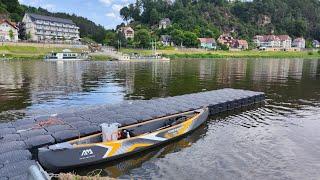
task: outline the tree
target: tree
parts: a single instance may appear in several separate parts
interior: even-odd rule
[[[174,29],[171,34],[172,40],[176,46],[177,45],[179,46],[181,45],[182,47],[184,39],[184,35],[183,31],[176,29]]]
[[[112,31],[107,31],[106,34],[105,38],[103,42],[105,45],[112,46],[116,46],[117,44],[116,45],[117,40],[117,36],[116,32]]]
[[[29,31],[26,36],[27,41],[28,40],[31,40],[32,36],[30,31]]]
[[[22,40],[26,40],[27,38],[26,30],[25,25],[25,23],[21,23],[23,22],[19,23],[18,24],[18,38]]]
[[[184,37],[183,42],[186,47],[197,47],[199,44],[198,39],[196,38],[198,38],[196,34],[192,32],[187,31],[187,32],[184,33]]]
[[[15,40],[14,39],[14,34],[11,28],[9,31],[9,36],[11,41]]]
[[[287,34],[293,37],[300,36],[311,39],[320,39],[320,12],[319,14],[320,4],[319,0],[265,0],[243,1],[237,1],[230,3],[225,0],[176,0],[171,2],[163,0],[136,0],[135,3],[128,5],[129,13],[133,21],[131,23],[136,25],[141,24],[146,25],[150,28],[157,24],[159,19],[164,18],[170,18],[175,28],[184,31],[194,32],[198,37],[203,36],[217,38],[221,32],[235,32],[238,38],[251,39],[254,35],[261,34],[269,34],[273,29],[276,34]],[[134,11],[138,12],[134,18],[133,15]],[[159,36],[163,34],[157,32]]]
[[[127,6],[123,7],[120,11],[120,14],[122,18],[126,21],[127,21],[131,18],[130,13],[130,11],[128,7]]]
[[[125,47],[127,47],[127,43],[128,43],[127,39],[126,39],[124,34],[123,33],[119,31],[117,34],[116,39],[117,41],[115,43],[118,48]]]
[[[139,3],[138,1],[135,5],[131,4],[129,5],[129,9],[130,15],[133,20],[138,21],[140,20],[140,12],[141,14],[140,10]]]
[[[135,34],[134,41],[137,46],[141,48],[146,48],[150,47],[150,42],[151,40],[150,35],[147,29],[142,29],[138,30]]]
[[[150,13],[150,18],[149,16],[150,20],[150,24],[153,25],[157,24],[159,22],[160,18],[160,16],[157,10],[156,9],[152,9]]]

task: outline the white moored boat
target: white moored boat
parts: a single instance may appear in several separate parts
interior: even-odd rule
[[[45,58],[46,61],[74,61],[89,60],[88,55],[87,53],[83,53],[71,52],[71,50],[67,49],[66,49],[61,52],[53,52],[46,55]]]

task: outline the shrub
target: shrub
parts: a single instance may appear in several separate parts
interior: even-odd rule
[[[313,55],[313,52],[308,52],[308,55]]]

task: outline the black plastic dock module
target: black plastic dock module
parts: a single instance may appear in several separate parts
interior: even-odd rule
[[[197,93],[165,98],[151,99],[153,100],[124,101],[123,103],[115,105],[105,105],[94,108],[84,108],[77,111],[62,113],[52,116],[49,114],[45,114],[35,117],[30,117],[13,122],[5,123],[0,123],[0,179],[21,179],[27,175],[28,167],[36,163],[32,158],[31,153],[35,149],[42,146],[66,141],[72,139],[96,133],[100,131],[99,125],[103,123],[119,123],[123,125],[131,124],[182,112],[194,110],[204,107],[208,107],[212,116],[224,112],[244,107],[264,101],[265,97],[265,93],[244,90],[230,89],[224,89]]]

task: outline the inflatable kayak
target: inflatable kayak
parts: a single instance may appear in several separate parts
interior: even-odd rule
[[[181,113],[151,120],[127,126],[117,129],[118,135],[116,140],[106,140],[104,137],[104,132],[92,135],[66,142],[44,147],[38,149],[38,159],[41,165],[48,170],[52,171],[56,171],[109,161],[125,157],[162,144],[168,142],[184,135],[194,130],[206,121],[209,112],[208,108],[203,108],[203,109]]]

